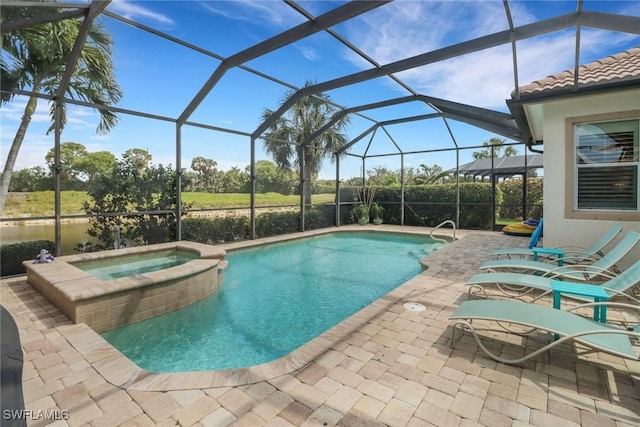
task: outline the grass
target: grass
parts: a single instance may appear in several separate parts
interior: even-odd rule
[[[522,223],[522,218],[514,219],[502,218],[500,218],[496,220],[496,224],[501,225],[506,225],[516,223]]]
[[[2,216],[7,218],[28,217],[53,216],[55,212],[54,205],[54,191],[41,191],[39,192],[17,193],[9,193]],[[182,199],[185,204],[192,204],[192,209],[249,207],[250,201],[250,194],[242,193],[231,193],[227,194],[217,193],[208,193],[186,192],[182,194]],[[90,199],[86,192],[78,191],[62,191],[61,196],[61,215],[75,215],[84,214],[84,201]],[[300,198],[296,195],[282,195],[278,193],[267,193],[263,194],[256,194],[256,206],[277,206],[298,205]],[[312,196],[313,204],[334,203],[334,194],[321,194]]]

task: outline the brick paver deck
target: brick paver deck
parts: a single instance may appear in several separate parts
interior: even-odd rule
[[[146,391],[111,382],[101,374],[93,357],[79,351],[64,335],[71,322],[20,277],[3,280],[0,287],[2,303],[14,317],[18,325],[24,352],[23,391],[30,426],[48,425],[52,409],[70,415],[52,423],[57,426],[177,426],[335,426],[469,426],[476,425],[499,426],[640,426],[640,362],[597,353],[576,356],[574,345],[564,345],[549,353],[517,366],[501,364],[486,357],[469,334],[451,347],[449,314],[467,297],[464,279],[477,272],[477,268],[491,250],[503,247],[526,245],[526,239],[491,232],[459,231],[460,240],[428,256],[429,269],[402,286],[402,297],[388,302],[382,312],[362,323],[305,367],[278,377],[243,385],[202,388],[185,386],[163,391]],[[511,355],[522,354],[524,341],[519,337],[500,335],[486,342],[492,349]],[[421,312],[404,309],[404,302],[419,302],[428,309]],[[402,227],[406,230],[425,232],[424,228]]]

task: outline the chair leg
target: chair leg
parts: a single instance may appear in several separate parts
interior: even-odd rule
[[[463,331],[467,329],[471,332],[479,347],[481,349],[491,358],[499,362],[507,364],[519,364],[532,358],[540,354],[547,352],[552,348],[568,340],[574,339],[571,337],[562,337],[556,341],[553,341],[549,344],[520,358],[514,359],[509,359],[501,357],[490,351],[482,342],[478,334],[469,321],[463,320],[459,320],[454,324],[453,329],[459,326]]]

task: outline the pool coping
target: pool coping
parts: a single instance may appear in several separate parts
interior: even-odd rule
[[[110,344],[90,327],[82,323],[55,327],[62,335],[109,383],[126,389],[144,391],[169,391],[247,385],[282,376],[302,369],[367,322],[401,300],[409,297],[414,289],[411,283],[415,278],[424,275],[436,275],[442,268],[436,264],[428,264],[421,258],[420,263],[426,270],[404,283],[287,355],[273,361],[251,367],[235,369],[177,372],[173,373],[161,373],[144,370],[138,366]],[[410,230],[406,231],[380,228],[376,226],[346,226],[338,228],[325,229],[220,245],[228,252],[263,244],[306,238],[317,235],[341,232],[379,232],[390,234],[415,235],[428,238],[428,235]]]

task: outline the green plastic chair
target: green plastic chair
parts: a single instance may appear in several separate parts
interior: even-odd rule
[[[568,311],[564,311],[541,305],[509,300],[474,300],[463,302],[448,318],[454,321],[450,343],[452,347],[456,340],[455,336],[458,329],[469,330],[473,335],[480,348],[492,358],[500,362],[510,364],[518,364],[547,351],[566,342],[577,342],[590,348],[624,358],[640,361],[640,357],[631,344],[630,338],[640,339],[640,333],[593,321]],[[490,351],[483,343],[478,332],[484,330],[504,332],[521,335],[527,335],[535,331],[545,331],[549,333],[550,342],[542,347],[520,358],[510,359],[498,355]],[[472,323],[478,320],[496,322],[503,327],[499,329],[480,327]],[[599,303],[617,307],[640,310],[638,306],[616,303]],[[519,332],[505,327],[505,323],[522,326],[528,329]]]
[[[562,249],[564,253],[564,262],[569,262],[573,264],[579,264],[600,258],[604,255],[602,251],[622,230],[621,226],[615,225],[608,230],[604,235],[588,248],[584,248],[576,246],[563,245],[553,248],[540,247],[540,256],[545,256],[544,249]],[[525,248],[506,248],[493,251],[489,254],[495,257],[505,257],[510,258],[512,257],[527,258],[525,257],[534,258],[534,253],[533,249]],[[555,257],[552,259],[555,261]]]
[[[477,291],[482,292],[486,298],[487,294],[485,288],[488,286],[495,286],[499,291],[508,296],[515,297],[520,297],[528,294],[536,290],[544,292],[535,298],[534,301],[552,292],[551,282],[553,278],[529,274],[504,272],[495,272],[493,273],[482,273],[471,276],[465,283],[469,286],[469,297]],[[625,292],[640,284],[640,261],[638,261],[618,275],[600,284],[609,294],[611,298],[619,295],[623,295],[630,299],[636,299]],[[571,296],[572,299],[576,299],[587,300],[577,296]]]
[[[480,269],[503,270],[510,270],[518,272],[526,272],[538,274],[548,277],[561,277],[566,279],[582,281],[589,280],[594,280],[598,277],[613,277],[618,274],[619,270],[615,266],[620,260],[632,250],[640,240],[640,233],[633,231],[629,231],[626,236],[600,259],[588,264],[564,265],[560,267],[556,265],[539,261],[512,259],[500,259],[487,261],[481,264]]]

